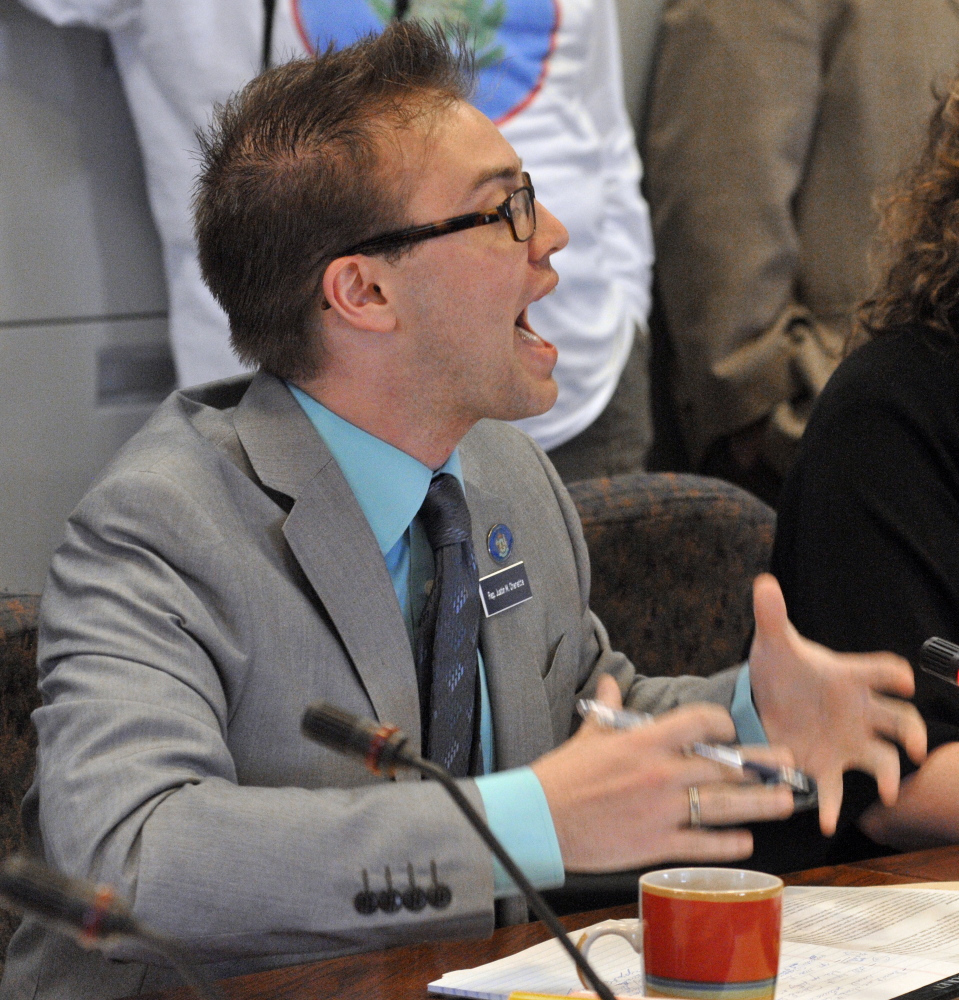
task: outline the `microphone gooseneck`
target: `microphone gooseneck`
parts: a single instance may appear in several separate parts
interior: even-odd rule
[[[602,1000],[615,1000],[611,991],[572,942],[555,914],[499,841],[463,793],[456,781],[444,768],[415,754],[408,748],[407,737],[395,727],[382,725],[360,718],[320,699],[308,706],[302,720],[302,732],[309,738],[333,750],[363,759],[374,773],[391,773],[396,767],[408,767],[436,780],[441,784],[522,893],[536,916],[546,924],[586,979]]]

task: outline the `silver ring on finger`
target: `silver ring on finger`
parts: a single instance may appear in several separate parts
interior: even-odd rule
[[[689,827],[692,829],[697,829],[701,827],[701,811],[699,789],[695,786],[688,787],[689,815]]]

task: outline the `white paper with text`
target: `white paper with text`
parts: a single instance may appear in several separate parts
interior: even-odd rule
[[[959,971],[959,893],[943,890],[903,888],[787,887],[785,894],[783,937],[776,1000],[888,1000]],[[515,990],[565,995],[581,989],[573,964],[556,941],[549,941],[498,961],[473,969],[448,973],[428,987],[432,994],[502,1000]],[[599,975],[619,994],[640,994],[642,989],[642,961],[623,939],[610,936],[597,939],[589,954]],[[575,941],[584,931],[578,931],[570,935]]]

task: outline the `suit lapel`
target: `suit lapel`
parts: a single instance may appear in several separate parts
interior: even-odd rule
[[[295,500],[282,530],[289,546],[327,612],[349,656],[380,721],[395,724],[404,730],[418,753],[420,740],[419,706],[414,661],[402,615],[386,565],[365,515],[322,439],[285,386],[270,375],[258,374],[235,412],[235,429],[258,476],[266,486]]]
[[[540,670],[544,652],[536,642],[537,634],[530,629],[525,616],[515,609],[481,620],[480,641],[490,694],[497,770],[526,764],[553,747],[549,706]],[[517,524],[507,501],[483,488],[471,479],[464,455],[464,474],[466,478],[466,495],[471,516],[474,548],[481,578],[504,567],[494,562],[487,549],[487,533],[497,523]],[[524,553],[531,559],[535,553]]]

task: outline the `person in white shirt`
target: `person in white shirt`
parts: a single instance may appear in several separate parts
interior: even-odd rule
[[[531,321],[559,348],[557,404],[547,413],[518,422],[549,454],[566,480],[642,469],[652,436],[648,399],[647,318],[650,306],[652,243],[648,211],[639,191],[640,163],[624,103],[615,0],[487,0],[472,20],[454,0],[279,0],[206,0],[21,0],[27,7],[59,25],[84,25],[108,31],[142,148],[152,211],[162,240],[170,300],[170,334],[180,386],[226,377],[244,370],[230,349],[227,319],[201,281],[189,215],[195,170],[195,128],[207,125],[213,107],[259,72],[265,55],[272,63],[350,43],[363,33],[379,31],[396,15],[443,23],[469,31],[481,64],[476,105],[495,122],[535,176],[539,196],[562,216],[570,232],[570,243],[556,261],[562,281],[557,294],[533,307]]]

